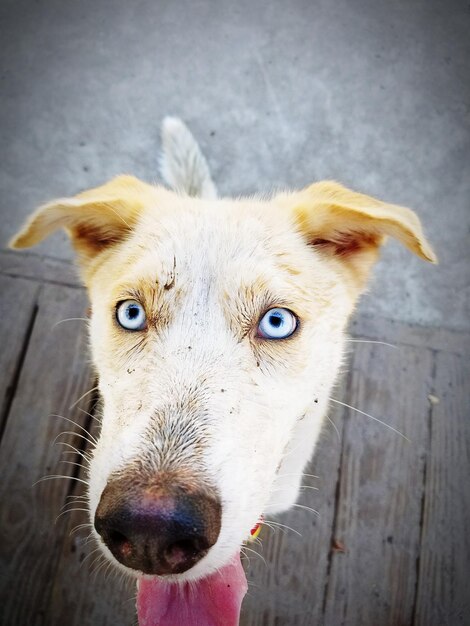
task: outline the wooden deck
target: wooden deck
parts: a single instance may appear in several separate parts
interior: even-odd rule
[[[263,558],[249,551],[248,576],[250,584],[242,615],[242,626],[300,625],[305,626],[453,626],[470,624],[470,502],[469,337],[463,334],[405,326],[382,320],[360,318],[351,326],[352,337],[393,343],[396,348],[374,343],[352,343],[349,369],[335,397],[379,418],[404,434],[406,439],[371,418],[337,404],[332,407],[328,424],[310,468],[307,475],[299,504],[319,511],[298,507],[277,521],[292,528],[262,529],[262,546],[251,545]],[[51,259],[0,252],[1,325],[0,378],[1,478],[1,576],[0,623],[5,626],[111,626],[135,624],[133,590],[101,564],[94,546],[87,542],[89,527],[74,528],[88,521],[78,499],[74,512],[61,515],[62,508],[83,492],[82,471],[76,464],[87,445],[81,429],[54,415],[63,415],[87,429],[96,430],[92,414],[97,399],[94,393],[84,394],[96,384],[88,366],[85,325],[81,320],[62,321],[83,316],[88,304],[71,267]],[[36,484],[42,476],[65,475]]]

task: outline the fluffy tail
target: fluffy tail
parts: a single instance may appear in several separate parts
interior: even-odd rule
[[[165,182],[173,189],[194,197],[211,198],[217,197],[217,190],[211,177],[208,163],[203,155],[197,142],[185,124],[177,117],[165,117],[162,123],[161,133],[162,141],[162,151],[160,159],[160,172]]]

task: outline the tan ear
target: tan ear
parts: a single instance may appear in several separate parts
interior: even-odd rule
[[[324,181],[312,185],[302,191],[291,194],[282,194],[276,198],[283,205],[288,205],[294,214],[294,220],[309,243],[326,254],[333,255],[348,265],[357,274],[358,282],[364,281],[373,263],[377,258],[378,250],[388,234],[400,241],[413,252],[422,258],[433,263],[437,263],[437,258],[423,232],[420,221],[415,213],[407,208],[382,202],[366,195],[354,192],[333,181]]]
[[[153,197],[155,188],[131,176],[119,176],[102,186],[81,193],[74,197],[58,199],[42,206],[36,210],[17,234],[10,242],[11,248],[25,248],[34,246],[59,228],[65,228],[83,262],[95,255],[108,245],[120,241],[127,236],[135,224],[145,204]]]

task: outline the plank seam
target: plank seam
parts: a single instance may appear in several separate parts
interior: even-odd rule
[[[0,419],[0,441],[2,440],[10,412],[16,393],[24,363],[32,335],[39,308],[38,300],[41,291],[41,287],[36,294],[26,330],[17,362],[10,383],[7,387],[3,401],[3,407]]]
[[[422,483],[422,491],[420,507],[418,550],[415,563],[415,583],[411,615],[411,626],[415,626],[417,615],[417,609],[418,597],[420,586],[421,556],[423,544],[423,536],[426,501],[426,486],[428,467],[428,460],[431,453],[432,437],[432,428],[433,406],[430,401],[427,416],[427,431],[426,446],[423,466]],[[429,391],[431,394],[435,394],[435,384],[437,364],[437,350],[432,350],[431,387]]]
[[[340,498],[341,500],[341,483],[345,441],[344,433],[345,425],[344,416],[345,410],[343,407],[342,414],[343,427],[341,431],[341,448],[335,491],[334,513],[333,515],[332,526],[328,556],[327,569],[326,573],[322,606],[322,615],[324,620],[326,613],[327,598],[329,586],[329,581],[332,567],[333,555],[334,552],[333,547],[338,525]],[[352,376],[352,370],[348,371],[346,388],[349,389],[350,387]]]

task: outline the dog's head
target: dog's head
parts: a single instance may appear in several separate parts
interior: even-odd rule
[[[91,346],[104,406],[101,433],[90,468],[90,511],[102,550],[126,570],[195,580],[224,565],[232,558],[262,513],[283,510],[295,501],[303,467],[314,448],[331,389],[342,360],[345,325],[387,234],[393,236],[422,258],[436,261],[416,216],[410,210],[381,202],[331,182],[317,183],[299,192],[280,194],[270,199],[206,200],[189,198],[126,176],[72,198],[58,200],[39,208],[12,243],[17,249],[34,245],[59,227],[66,227],[78,254],[81,271],[91,299]]]

